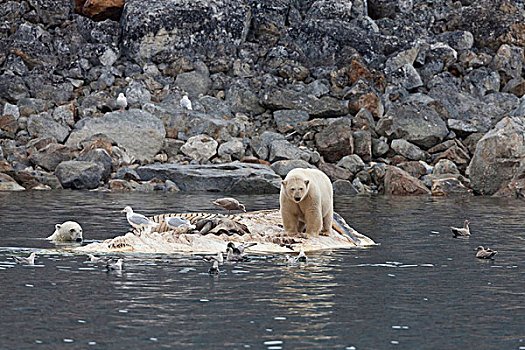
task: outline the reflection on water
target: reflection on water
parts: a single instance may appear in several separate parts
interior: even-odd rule
[[[62,191],[53,192],[0,193],[0,243],[1,307],[0,348],[55,348],[70,342],[80,348],[235,348],[382,349],[386,348],[419,349],[465,349],[469,348],[518,349],[525,346],[523,273],[524,249],[523,219],[525,211],[521,202],[480,198],[457,199],[431,198],[370,198],[336,197],[335,209],[359,232],[369,235],[381,245],[370,248],[322,252],[311,255],[308,263],[288,265],[281,255],[257,255],[244,264],[224,264],[218,277],[207,275],[209,264],[198,257],[175,255],[137,255],[125,257],[124,272],[106,272],[103,266],[88,263],[83,255],[57,254],[52,243],[42,239],[53,232],[55,223],[71,220],[81,222],[86,240],[101,240],[126,232],[128,224],[120,211],[126,204],[145,215],[181,211],[217,211],[211,202],[217,195],[116,194]],[[278,207],[278,196],[239,196],[251,211]],[[470,239],[453,239],[448,227],[460,225],[465,218],[470,218],[472,235]],[[477,260],[472,249],[479,245],[488,246],[499,251],[494,261]],[[37,251],[36,266],[15,265],[11,255],[28,255],[30,251]]]

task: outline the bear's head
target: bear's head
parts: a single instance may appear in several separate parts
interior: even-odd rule
[[[69,241],[82,242],[83,238],[82,229],[80,225],[76,222],[72,221],[67,221],[63,223],[55,225],[55,240],[64,241]]]
[[[290,179],[284,180],[281,182],[284,188],[286,195],[297,203],[301,202],[307,194],[309,187],[309,179],[295,178],[295,177]]]

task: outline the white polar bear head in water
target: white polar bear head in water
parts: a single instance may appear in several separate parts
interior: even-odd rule
[[[47,237],[48,240],[52,240],[56,242],[82,242],[83,238],[82,228],[77,222],[71,221],[67,221],[63,223],[55,225],[55,232],[51,236]]]

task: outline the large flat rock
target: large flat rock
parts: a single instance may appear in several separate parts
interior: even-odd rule
[[[119,147],[124,148],[128,154],[140,161],[153,159],[154,155],[158,153],[162,147],[166,132],[163,123],[160,119],[145,111],[134,109],[129,111],[108,113],[100,118],[84,118],[75,125],[75,130],[71,132],[70,136],[65,145],[72,148],[80,148],[82,142],[90,139],[94,136],[106,138],[117,143]]]
[[[164,181],[168,179],[172,181],[179,187],[182,192],[208,191],[215,192],[252,193],[279,193],[281,177],[274,172],[269,166],[257,164],[248,164],[235,162],[224,164],[188,165],[174,164],[156,164],[143,166],[136,169],[141,179],[146,181],[156,178]]]

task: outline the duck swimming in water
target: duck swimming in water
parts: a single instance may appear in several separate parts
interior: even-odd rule
[[[471,235],[470,233],[469,226],[469,220],[465,220],[464,225],[464,227],[462,228],[451,227],[451,229],[454,235],[454,238],[461,236],[463,236],[467,237]]]

